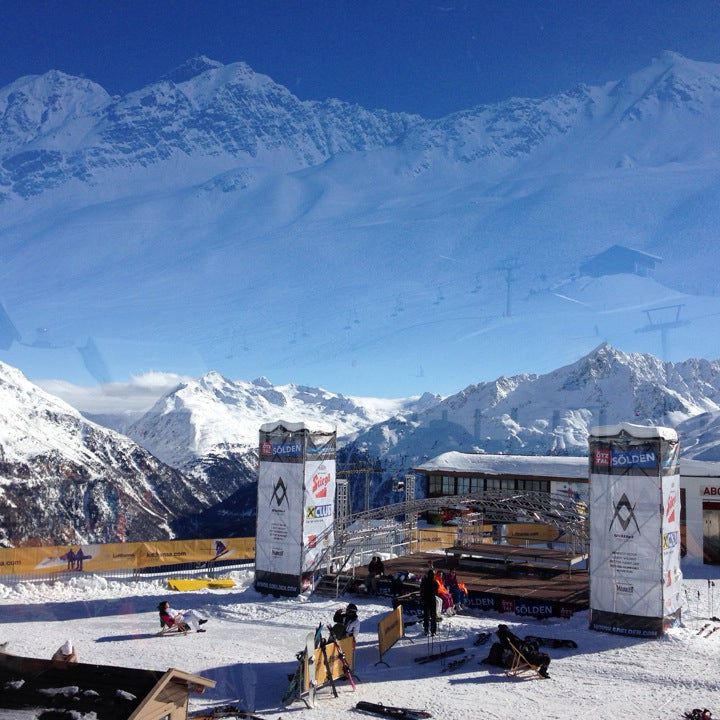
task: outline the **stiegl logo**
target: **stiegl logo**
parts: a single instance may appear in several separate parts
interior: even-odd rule
[[[312,479],[312,492],[315,498],[326,498],[327,496],[328,487],[331,481],[331,477],[330,473],[316,473]]]
[[[623,494],[616,505],[614,514],[610,524],[609,530],[611,530],[616,519],[617,519],[621,526],[623,531],[626,531],[631,521],[635,523],[638,534],[640,531],[634,512],[634,506],[630,504],[626,494]]]

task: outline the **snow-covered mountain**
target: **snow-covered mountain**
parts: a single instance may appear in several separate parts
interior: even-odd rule
[[[414,116],[380,111],[374,112],[336,100],[304,102],[266,76],[256,73],[243,62],[225,66],[202,56],[190,60],[152,85],[120,97],[111,97],[98,84],[54,70],[38,76],[24,76],[0,91],[0,157],[2,161],[0,185],[6,196],[17,195],[25,198],[76,180],[96,185],[105,172],[124,168],[144,168],[169,162],[186,167],[188,157],[205,158],[205,178],[227,171],[233,174],[216,179],[218,189],[232,189],[254,177],[252,170],[237,171],[238,161],[260,168],[271,154],[289,171],[320,163],[339,153],[367,150],[393,143],[420,119]]]
[[[2,304],[25,343],[32,345],[35,328],[44,328],[56,346],[91,347],[88,338],[110,338],[134,347],[117,376],[108,357],[109,381],[158,367],[156,344],[201,350],[204,366],[236,378],[264,373],[296,377],[300,367],[306,382],[339,387],[349,372],[369,394],[376,377],[391,378],[398,387],[383,394],[411,395],[420,376],[439,391],[449,391],[433,378],[462,378],[454,387],[478,377],[466,359],[482,357],[484,377],[565,363],[604,338],[626,349],[658,352],[658,333],[635,334],[645,311],[671,294],[691,324],[672,333],[671,356],[715,356],[717,343],[714,313],[718,311],[716,228],[720,222],[720,65],[696,62],[669,51],[625,78],[537,99],[515,98],[433,120],[363,108],[336,100],[306,101],[242,63],[223,65],[201,56],[149,86],[116,98],[92,82],[56,71],[19,79],[0,91],[0,241],[3,245]],[[542,313],[537,302],[577,272],[583,260],[619,242],[662,257],[651,294],[643,299],[648,279],[628,274],[622,295],[612,283],[597,283],[595,303],[565,297],[565,305]],[[51,352],[19,348],[16,341],[0,358],[21,367],[52,365]],[[49,301],[62,302],[63,313],[48,313]],[[28,289],[28,268],[42,293]],[[506,307],[506,283],[511,284],[512,312]],[[594,325],[598,339],[585,337]]]
[[[543,375],[518,375],[470,386],[423,412],[395,417],[360,434],[354,443],[357,447],[405,468],[417,462],[451,450],[494,453],[582,455],[586,453],[589,427],[628,420],[640,424],[679,425],[682,443],[686,442],[682,428],[720,409],[720,362],[692,359],[677,363],[663,362],[653,355],[622,352],[605,343],[574,363]],[[712,427],[708,422],[707,431],[712,434]]]
[[[13,544],[37,539],[47,544],[57,543],[172,538],[174,523],[215,503],[233,489],[218,490],[208,483],[188,478],[160,461],[128,438],[90,422],[72,407],[29,382],[19,370],[0,362],[0,542]]]
[[[694,460],[720,462],[720,412],[709,412],[691,418],[679,424],[676,428],[681,439],[683,455]]]
[[[350,397],[317,388],[290,384],[275,386],[264,376],[251,382],[229,380],[216,372],[211,372],[196,380],[187,381],[160,399],[150,411],[127,429],[128,435],[163,461],[185,472],[213,478],[216,483],[232,475],[251,480],[255,479],[259,428],[264,423],[281,418],[309,422],[318,421],[335,425],[341,442],[349,440],[359,432],[398,413],[425,409],[440,401],[439,397],[427,393],[419,398],[388,399]]]

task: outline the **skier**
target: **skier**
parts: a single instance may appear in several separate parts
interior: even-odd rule
[[[161,622],[169,628],[178,627],[185,630],[191,627],[198,632],[205,632],[205,628],[199,627],[207,622],[207,618],[204,618],[201,614],[194,610],[188,610],[178,611],[171,608],[168,601],[161,601],[158,606]]]
[[[420,597],[423,607],[423,631],[426,636],[429,631],[432,636],[436,635],[437,627],[437,609],[436,598],[439,587],[435,577],[434,569],[429,568],[426,574],[422,579],[420,585]]]

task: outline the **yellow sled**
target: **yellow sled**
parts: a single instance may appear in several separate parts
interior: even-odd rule
[[[235,587],[235,582],[231,579],[187,578],[181,579],[168,579],[168,585],[170,589],[184,592],[205,589],[227,589]]]

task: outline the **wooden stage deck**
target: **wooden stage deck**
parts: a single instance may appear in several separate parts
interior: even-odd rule
[[[589,555],[578,553],[569,553],[563,550],[544,548],[519,546],[506,544],[495,544],[483,543],[467,546],[455,546],[445,549],[445,553],[460,559],[460,563],[471,561],[475,561],[517,566],[523,565],[529,568],[541,568],[552,570],[565,571],[571,574],[573,566],[586,561]]]
[[[419,578],[428,571],[431,561],[436,570],[455,568],[459,581],[466,584],[469,594],[469,605],[477,609],[492,610],[539,617],[570,617],[574,612],[589,608],[589,576],[586,570],[574,570],[570,575],[566,569],[558,570],[546,566],[535,567],[522,563],[517,565],[501,563],[494,567],[476,564],[471,558],[456,558],[453,554],[443,555],[435,553],[418,553],[384,561],[387,576],[399,572],[411,572]],[[408,591],[413,589],[412,585],[405,584]]]

